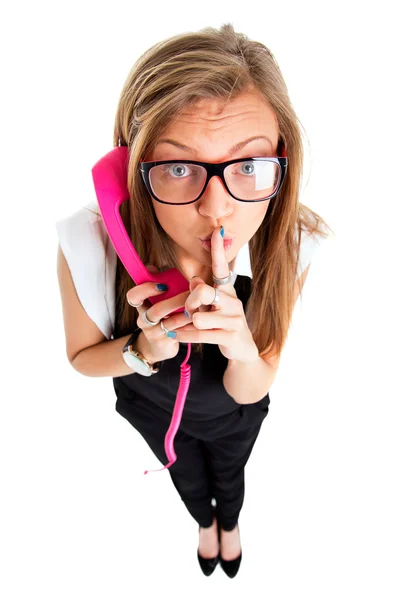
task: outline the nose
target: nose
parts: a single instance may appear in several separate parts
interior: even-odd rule
[[[217,194],[222,192],[223,191],[229,196],[230,196],[228,192],[225,187],[224,183],[222,179],[219,175],[212,175],[201,197],[202,198],[205,194],[211,195],[209,194],[215,193]]]
[[[207,186],[202,195],[198,201],[198,212],[204,216],[212,217],[217,220],[231,214],[233,210],[234,199],[230,195],[226,189],[222,180],[218,175],[213,175],[208,182]]]

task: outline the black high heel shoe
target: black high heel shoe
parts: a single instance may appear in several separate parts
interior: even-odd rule
[[[234,578],[239,570],[242,559],[242,550],[239,556],[234,559],[229,561],[222,559],[221,555],[219,555],[221,567],[227,576],[231,578]],[[220,542],[220,530],[218,527],[218,536]]]
[[[215,569],[218,564],[220,556],[218,552],[216,557],[209,559],[204,558],[199,554],[199,550],[197,550],[197,555],[200,566],[202,571],[204,575],[209,576],[213,573]],[[216,515],[215,511],[214,509],[213,513],[214,517]],[[218,527],[218,522],[217,524],[217,529]],[[199,528],[199,533],[200,531],[200,526]]]
[[[219,555],[218,555],[214,558],[210,559],[206,559],[200,556],[199,551],[197,551],[198,560],[201,568],[204,575],[209,576],[213,573],[219,561]]]

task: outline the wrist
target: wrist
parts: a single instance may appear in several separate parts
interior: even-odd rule
[[[228,367],[231,366],[245,364],[251,364],[259,361],[260,357],[259,353],[258,348],[255,344],[253,349],[252,351],[248,351],[245,356],[239,359],[228,359]]]
[[[157,360],[152,354],[149,342],[143,332],[141,331],[135,342],[134,346],[134,350],[138,351],[151,365],[156,364]]]

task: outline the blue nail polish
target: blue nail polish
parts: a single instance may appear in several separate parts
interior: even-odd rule
[[[166,291],[168,290],[168,286],[165,284],[157,284],[157,286],[156,286],[158,291]]]
[[[176,338],[176,334],[177,336],[176,332],[172,331],[171,331],[167,333],[167,337],[172,338]]]
[[[189,318],[189,314],[187,313],[186,308],[184,311],[184,315],[188,318]]]
[[[224,238],[224,227],[222,227],[220,231],[221,236]]]

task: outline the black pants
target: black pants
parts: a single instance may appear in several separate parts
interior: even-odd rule
[[[219,525],[226,531],[231,531],[236,526],[244,500],[245,488],[244,468],[248,460],[264,419],[268,413],[269,398],[252,405],[241,405],[233,412],[213,420],[201,421],[189,421],[183,417],[174,441],[174,448],[178,460],[168,469],[173,483],[188,511],[201,527],[211,527],[213,520],[212,498],[216,503],[216,514]],[[169,462],[164,449],[164,441],[171,419],[171,414],[149,400],[139,397],[132,399],[119,396],[116,403],[116,411],[129,421],[134,428],[140,433],[161,463],[165,465]]]

